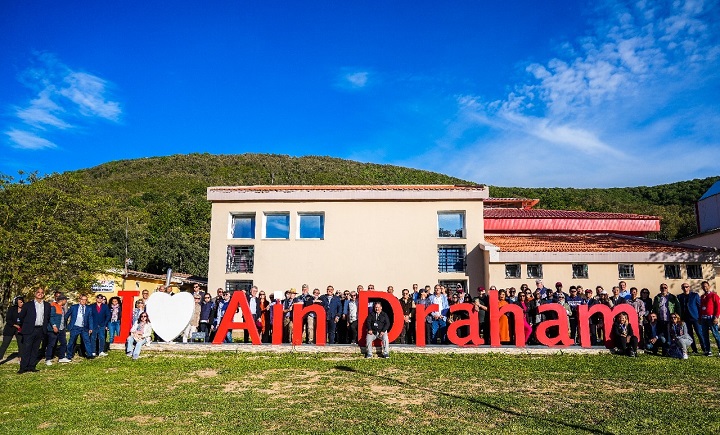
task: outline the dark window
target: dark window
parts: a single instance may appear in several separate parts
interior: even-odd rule
[[[225,287],[225,291],[232,293],[236,292],[234,291],[244,290],[248,293],[253,285],[253,281],[249,280],[239,280],[237,281],[226,281]]]
[[[586,264],[572,264],[572,274],[573,278],[577,278],[586,279],[588,278],[588,265]]]
[[[465,272],[465,245],[440,245],[438,248],[438,272]]]
[[[620,279],[633,279],[635,278],[634,269],[634,265],[632,264],[619,264],[618,267],[618,275]]]
[[[542,264],[528,264],[527,267],[527,277],[530,278],[543,278]]]
[[[701,264],[688,264],[687,263],[686,268],[688,279],[703,279],[702,266]]]
[[[521,268],[520,264],[506,264],[505,267],[505,274],[506,278],[521,278]]]
[[[665,270],[665,278],[668,279],[681,279],[681,276],[680,265],[676,264],[666,264],[664,268]]]
[[[254,246],[228,246],[227,250],[226,273],[252,273],[254,264]]]

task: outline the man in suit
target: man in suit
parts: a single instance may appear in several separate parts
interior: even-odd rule
[[[680,312],[682,321],[686,324],[688,335],[692,338],[694,332],[697,337],[697,342],[699,342],[702,350],[706,349],[707,346],[704,341],[704,338],[700,330],[700,312],[701,302],[699,294],[690,290],[690,285],[686,282],[681,285],[682,293],[676,297],[680,305]],[[695,339],[693,341],[691,347],[694,353],[698,352]]]
[[[20,374],[27,372],[37,372],[36,366],[38,359],[39,349],[49,322],[51,310],[51,306],[48,302],[44,301],[45,293],[43,288],[39,288],[35,290],[34,300],[24,304],[19,316],[21,327],[21,333],[23,337],[23,346],[21,356],[20,368],[17,373]]]
[[[92,352],[92,356],[104,356],[108,355],[105,351],[106,345],[106,339],[110,318],[110,310],[106,303],[105,296],[101,294],[96,294],[96,302],[90,309],[91,316],[94,326],[92,334],[90,336],[90,340]]]
[[[249,293],[245,294],[247,299],[251,314],[252,314],[253,323],[256,324],[260,316],[260,309],[258,297],[258,291],[259,291],[257,286],[252,286]],[[244,331],[244,343],[249,343],[250,334],[246,331]]]
[[[328,337],[327,344],[335,344],[336,327],[342,313],[342,304],[339,297],[334,295],[334,286],[328,286],[326,290],[326,295],[322,296],[321,299],[326,312],[326,330]]]
[[[80,295],[79,304],[72,305],[68,312],[69,321],[68,326],[70,333],[70,339],[68,343],[66,358],[71,361],[74,355],[74,349],[76,340],[79,334],[85,345],[86,353],[89,358],[92,354],[92,347],[90,339],[90,335],[94,328],[93,317],[90,311],[92,308],[87,306],[88,297],[85,295]]]

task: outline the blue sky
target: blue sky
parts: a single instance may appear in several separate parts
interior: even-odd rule
[[[339,2],[335,1],[75,2],[5,0],[0,7],[0,173],[15,174],[20,170],[47,173],[86,168],[112,160],[195,152],[324,155],[431,170],[483,183],[507,186],[555,186],[588,187],[650,185],[720,174],[720,31],[720,8],[717,1],[475,1]]]

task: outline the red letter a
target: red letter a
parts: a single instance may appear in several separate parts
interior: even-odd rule
[[[479,333],[478,313],[473,312],[473,304],[469,303],[461,303],[450,306],[450,314],[459,311],[467,311],[469,315],[469,319],[463,319],[454,321],[448,326],[447,335],[450,342],[459,346],[465,346],[472,342],[474,346],[482,345],[484,342]],[[461,338],[458,335],[458,329],[465,326],[469,326],[469,336]]]
[[[261,341],[255,322],[252,316],[248,302],[243,292],[238,291],[234,292],[223,317],[218,327],[217,331],[213,340],[213,344],[222,344],[228,330],[235,329],[245,329],[250,335],[251,340],[254,345],[259,345]],[[233,318],[239,307],[243,317],[243,322],[235,322]]]

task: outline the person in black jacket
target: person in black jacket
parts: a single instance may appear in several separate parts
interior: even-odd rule
[[[619,314],[617,320],[614,322],[612,334],[614,338],[615,346],[619,351],[619,352],[631,357],[637,356],[638,339],[635,334],[632,326],[629,322],[628,315],[624,312]]]
[[[3,331],[2,345],[0,347],[0,360],[4,357],[6,351],[13,337],[16,337],[18,348],[18,354],[22,354],[22,337],[20,333],[19,313],[24,303],[24,298],[21,296],[16,296],[13,301],[13,305],[8,310],[5,318],[6,322]]]
[[[43,288],[38,288],[35,292],[35,296],[34,300],[24,304],[19,314],[19,318],[21,326],[21,332],[23,336],[23,350],[21,354],[21,359],[20,368],[18,374],[29,372],[37,372],[36,365],[38,361],[38,357],[40,345],[44,337],[49,323],[51,306],[48,302],[44,301],[45,293]]]
[[[390,327],[390,319],[386,313],[382,311],[382,304],[379,302],[374,302],[374,312],[368,315],[366,323],[367,327],[366,346],[366,358],[372,358],[373,341],[376,339],[380,339],[382,343],[382,358],[389,358],[389,346],[388,331]]]

